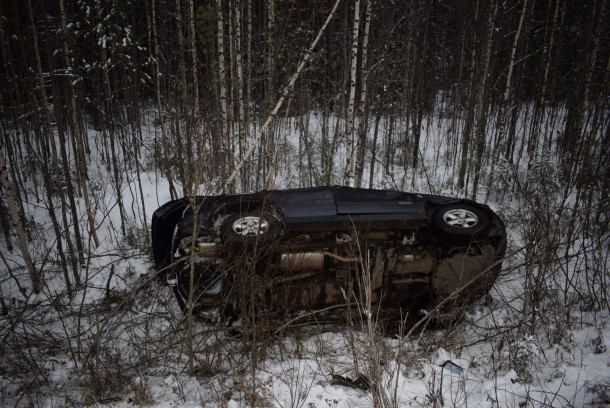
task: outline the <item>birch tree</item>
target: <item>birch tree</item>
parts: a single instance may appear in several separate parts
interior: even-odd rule
[[[183,185],[183,195],[189,195],[193,181],[191,167],[193,158],[192,153],[192,132],[188,123],[191,121],[187,112],[190,111],[190,104],[187,80],[185,53],[186,54],[185,42],[183,33],[184,29],[182,6],[182,0],[175,0],[175,11],[176,27],[175,36],[178,42],[178,64],[179,94],[175,108],[178,113],[175,118],[174,135],[176,152],[178,164],[177,169],[179,178]]]
[[[233,168],[233,159],[232,142],[230,132],[228,110],[227,85],[227,79],[225,57],[224,28],[224,21],[222,4],[222,0],[216,0],[217,18],[217,36],[218,58],[218,72],[219,76],[218,81],[220,102],[221,120],[221,134],[224,138],[225,144],[225,168]]]
[[[73,81],[68,80],[68,91],[70,102],[69,114],[73,139],[76,145],[76,154],[78,174],[78,178],[84,203],[86,215],[89,226],[89,233],[96,247],[100,245],[100,241],[97,235],[97,231],[89,195],[89,191],[85,149],[84,146],[84,135],[82,135],[81,128],[77,117],[78,113],[77,111],[76,96]],[[72,67],[70,59],[70,53],[66,34],[67,20],[64,5],[64,0],[59,0],[60,10],[63,33],[63,53],[65,69],[71,73]]]
[[[276,40],[275,36],[276,14],[276,7],[275,0],[266,0],[267,8],[267,72],[266,76],[265,103],[267,111],[271,111],[274,104],[275,96],[275,54]],[[274,181],[275,169],[274,163],[275,157],[275,147],[274,122],[273,118],[266,128],[266,144],[265,167],[266,177],[265,184],[266,188],[270,189],[274,188],[275,180]]]
[[[234,43],[234,52],[236,72],[236,97],[238,108],[239,119],[237,124],[238,126],[238,135],[239,151],[240,159],[245,150],[246,134],[248,127],[246,115],[246,106],[248,102],[244,96],[244,74],[242,46],[242,0],[235,0],[234,5],[234,24],[235,28]],[[245,173],[245,168],[241,175],[242,185],[242,191],[248,191],[251,187]]]
[[[368,67],[368,46],[371,21],[371,12],[373,0],[366,0],[365,17],[362,45],[362,52],[360,68],[361,78],[360,99],[358,109],[359,127],[358,140],[356,148],[357,158],[355,168],[355,186],[360,187],[362,183],[362,179],[364,166],[364,159],[368,127],[367,87],[369,74]]]
[[[16,231],[18,241],[18,245],[24,261],[26,269],[29,275],[34,293],[40,293],[41,287],[41,279],[39,271],[35,267],[29,249],[24,227],[19,216],[18,205],[14,194],[13,183],[9,178],[8,171],[4,155],[3,146],[0,146],[0,177],[11,219]]]
[[[324,32],[335,14],[338,6],[341,0],[336,0],[330,12],[315,38],[309,47],[303,55],[294,73],[284,88],[281,96],[278,100],[275,106],[259,130],[256,137],[240,161],[224,184],[222,191],[227,191],[233,183],[235,179],[262,139],[268,127],[275,117],[287,98],[304,68],[310,59],[312,54]]]
[[[347,111],[346,124],[346,164],[343,184],[347,186],[355,186],[355,178],[357,157],[354,124],[355,117],[354,117],[356,94],[356,87],[358,63],[358,52],[360,17],[360,0],[355,0],[354,5],[354,14],[352,34],[351,57],[350,79],[349,83],[350,87]]]
[[[475,150],[473,173],[474,173],[473,182],[472,198],[476,200],[483,161],[483,153],[485,148],[486,136],[486,127],[487,123],[486,119],[488,107],[488,95],[490,69],[493,40],[495,31],[494,20],[497,14],[498,5],[497,0],[493,0],[491,8],[487,17],[487,21],[485,41],[481,73],[480,77],[483,81],[479,86],[477,93],[476,107]]]

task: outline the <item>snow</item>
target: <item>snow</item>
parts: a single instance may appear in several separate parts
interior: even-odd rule
[[[15,315],[0,318],[0,327],[5,336],[23,336],[25,344],[37,338],[35,321],[44,332],[50,349],[32,347],[31,352],[40,356],[39,369],[46,382],[33,384],[19,372],[0,372],[0,400],[8,406],[26,404],[51,407],[91,404],[118,408],[139,405],[158,407],[240,407],[251,405],[282,407],[370,407],[378,397],[400,407],[450,406],[487,407],[547,406],[560,407],[604,406],[610,399],[610,318],[608,311],[576,310],[579,316],[570,327],[546,326],[555,331],[563,330],[561,341],[555,342],[544,332],[513,334],[511,330],[522,321],[523,267],[518,265],[521,258],[506,263],[513,268],[494,285],[489,302],[480,301],[470,308],[465,319],[449,332],[430,329],[407,338],[378,333],[371,340],[363,331],[347,326],[311,325],[258,343],[255,367],[247,339],[230,336],[214,324],[194,320],[195,371],[189,376],[186,323],[167,288],[147,283],[152,280],[150,256],[139,245],[128,244],[120,232],[121,221],[117,201],[118,193],[122,197],[134,242],[143,245],[144,224],[150,226],[152,211],[170,199],[168,182],[153,170],[141,172],[142,196],[133,176],[122,181],[117,192],[104,165],[93,160],[89,168],[93,197],[99,205],[95,220],[101,246],[87,245],[88,265],[82,276],[88,287],[78,289],[68,303],[58,296],[66,287],[60,274],[45,276],[44,292],[24,299],[11,278],[2,282],[2,298],[15,304],[10,313],[21,313],[19,306],[53,304],[53,308],[23,308],[23,326],[8,330]],[[397,173],[394,177],[379,175],[373,185],[455,195],[447,181],[453,177],[436,154],[444,129],[425,126],[422,141],[427,163],[437,163],[425,179]],[[55,238],[44,205],[27,204],[27,214],[36,221],[34,231],[41,239],[34,245],[37,267],[44,267]],[[357,389],[333,383],[334,374],[354,379],[361,375],[368,376],[375,363],[380,374],[374,391]],[[511,201],[490,203],[506,216],[512,246],[517,248],[524,238],[519,234],[522,226],[511,219],[520,209]],[[275,182],[278,187],[294,187],[302,177],[288,160],[278,166]],[[16,252],[9,254],[2,248],[10,268],[28,282]],[[286,135],[286,151],[293,156],[298,152],[298,135]],[[102,377],[111,386],[97,391],[92,372],[97,369],[104,373]],[[314,136],[321,133],[321,122],[310,114],[309,130]],[[151,144],[158,131],[152,123],[146,124],[144,136]],[[102,365],[91,368],[88,352],[97,348]],[[103,136],[90,129],[89,138],[94,144]],[[342,150],[334,160],[342,164],[345,154]],[[369,342],[375,342],[380,354],[372,352]],[[85,227],[84,203],[78,202]],[[7,354],[7,362],[21,359]],[[104,36],[99,44],[106,47]]]

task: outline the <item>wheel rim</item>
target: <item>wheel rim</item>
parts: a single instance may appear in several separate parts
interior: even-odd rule
[[[242,236],[257,236],[265,234],[269,229],[269,222],[260,217],[254,216],[248,216],[237,219],[232,225],[232,228],[235,233]]]
[[[477,224],[479,220],[478,216],[474,213],[465,209],[453,209],[446,212],[443,216],[444,221],[449,225],[453,227],[460,228],[472,228]]]

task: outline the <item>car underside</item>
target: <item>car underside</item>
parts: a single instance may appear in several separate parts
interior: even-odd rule
[[[385,314],[398,315],[413,314],[424,308],[430,308],[450,296],[454,306],[466,304],[486,293],[497,278],[506,246],[506,234],[503,222],[489,207],[467,200],[431,195],[341,187],[320,187],[305,189],[266,191],[255,193],[188,198],[168,202],[154,213],[152,226],[153,246],[159,281],[173,287],[178,303],[184,310],[211,311],[225,317],[234,316],[245,307],[268,311],[290,312],[300,310],[316,310],[366,303],[375,305]]]

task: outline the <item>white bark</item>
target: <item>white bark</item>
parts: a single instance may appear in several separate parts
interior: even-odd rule
[[[18,244],[26,266],[32,285],[32,289],[34,293],[39,293],[41,289],[40,275],[34,265],[30,254],[24,229],[19,216],[17,203],[13,191],[13,184],[9,178],[8,171],[4,157],[4,152],[0,148],[0,179],[5,192],[5,199],[6,199],[11,219],[15,228],[18,240]]]
[[[373,0],[367,0],[365,11],[365,17],[363,38],[361,64],[361,84],[359,108],[359,135],[357,141],[356,151],[357,155],[355,169],[355,186],[360,187],[362,183],[362,179],[364,163],[364,155],[368,126],[367,109],[367,94],[368,72],[368,44],[371,21],[371,12]]]
[[[190,161],[187,163],[188,177],[191,182],[188,187],[194,190],[198,184],[202,182],[203,169],[199,165],[203,150],[204,139],[202,133],[200,117],[200,103],[197,61],[195,21],[195,15],[194,0],[189,0],[188,8],[189,10],[189,51],[191,58],[191,99],[193,104],[192,127],[188,135],[186,135],[188,143],[187,148],[187,155]]]
[[[224,28],[224,21],[222,9],[222,0],[216,0],[217,12],[217,34],[218,56],[219,82],[219,92],[221,109],[222,125],[222,132],[225,139],[226,159],[228,166],[232,166],[233,158],[230,134],[229,129],[229,124],[227,104],[226,69],[225,61]]]
[[[344,175],[344,185],[355,186],[355,174],[357,157],[356,156],[354,124],[354,114],[356,90],[357,71],[359,30],[360,18],[360,0],[355,0],[354,7],[353,34],[351,52],[350,87],[346,123],[346,169]]]
[[[242,33],[241,27],[242,23],[242,16],[241,9],[242,5],[241,0],[236,0],[235,3],[234,17],[235,21],[235,56],[237,80],[237,94],[239,117],[238,129],[239,139],[239,152],[240,158],[244,151],[246,132],[247,126],[246,113],[244,95],[243,55],[242,54],[242,43],[241,39]],[[242,173],[242,190],[248,190],[249,187],[247,178]]]
[[[267,109],[271,109],[274,100],[275,86],[274,80],[275,74],[275,0],[268,0],[267,17],[268,48],[267,53],[267,67],[266,90]],[[267,177],[265,182],[266,188],[271,189],[275,188],[275,168],[274,166],[275,154],[274,131],[273,120],[267,128],[266,153],[266,173]]]

